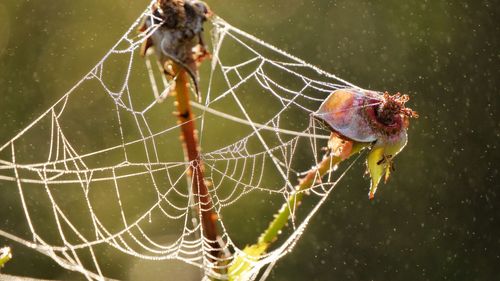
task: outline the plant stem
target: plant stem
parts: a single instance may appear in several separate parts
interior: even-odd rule
[[[295,210],[299,205],[302,200],[305,191],[313,186],[315,182],[320,181],[323,176],[335,166],[337,165],[345,159],[338,156],[331,155],[324,158],[317,166],[312,169],[301,179],[296,187],[294,192],[290,197],[286,203],[284,203],[269,226],[261,235],[258,240],[258,244],[266,245],[266,249],[272,242],[276,240],[279,233],[288,222],[290,215],[290,210]],[[349,155],[349,157],[361,151],[367,145],[362,143],[355,143]]]
[[[273,242],[276,241],[280,232],[288,222],[291,214],[290,210],[296,210],[303,198],[305,191],[313,186],[317,182],[321,181],[322,177],[330,171],[335,166],[344,160],[357,153],[370,144],[364,143],[360,143],[354,142],[352,148],[347,152],[345,156],[338,156],[331,154],[324,157],[320,163],[306,174],[299,182],[294,191],[286,202],[282,206],[266,230],[260,236],[255,244],[245,247],[242,254],[236,256],[228,271],[229,281],[241,280],[245,280],[246,276],[252,272],[252,262],[256,262],[268,249]]]
[[[209,243],[212,248],[211,254],[215,258],[220,256],[220,247],[217,241],[217,229],[216,227],[217,215],[213,210],[213,205],[204,176],[204,168],[203,163],[200,157],[200,149],[198,143],[197,132],[195,128],[194,116],[189,101],[189,77],[186,71],[180,66],[174,64],[173,69],[176,76],[177,76],[175,90],[177,113],[179,122],[181,125],[181,140],[183,144],[184,153],[186,160],[190,162],[189,173],[191,177],[192,192],[199,207],[199,211],[201,216],[201,224],[203,231],[204,238],[208,239]]]

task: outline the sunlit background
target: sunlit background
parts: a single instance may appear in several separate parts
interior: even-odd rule
[[[388,184],[381,186],[374,201],[367,200],[368,178],[363,178],[364,166],[360,160],[321,209],[292,253],[279,261],[269,280],[494,280],[498,275],[496,268],[500,262],[499,154],[500,120],[497,116],[500,103],[500,28],[498,21],[500,8],[491,1],[248,1],[209,0],[212,10],[233,25],[363,88],[406,93],[411,96],[410,106],[419,112],[420,118],[412,122],[409,132],[409,144],[396,161],[396,171]],[[48,108],[96,64],[145,8],[149,1],[36,1],[6,0],[0,4],[0,145],[6,142]],[[2,269],[3,273],[51,279],[82,279],[80,275],[67,273],[48,258],[1,237],[0,246],[11,245],[15,258]],[[119,259],[111,268],[124,272],[116,276],[136,280],[181,280],[199,280],[197,269],[179,262],[156,265],[167,269],[151,270],[152,264],[121,265]],[[232,222],[240,237],[232,237],[243,246],[253,241],[268,221],[256,217],[240,222]],[[261,202],[239,201],[233,209],[249,208]],[[17,220],[10,215],[10,221],[0,222],[0,228],[15,227]],[[0,191],[3,197],[6,192],[0,181]],[[0,206],[1,217],[8,211]],[[266,206],[271,211],[278,206]]]

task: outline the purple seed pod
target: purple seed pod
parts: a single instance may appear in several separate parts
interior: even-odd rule
[[[330,127],[332,131],[344,138],[351,141],[372,144],[367,160],[368,171],[372,179],[369,197],[373,198],[381,178],[385,175],[385,182],[389,177],[392,168],[392,159],[403,149],[407,142],[407,130],[410,118],[415,118],[419,115],[404,105],[409,99],[407,95],[382,93],[356,88],[338,89],[330,94],[321,105],[317,112],[312,115]]]

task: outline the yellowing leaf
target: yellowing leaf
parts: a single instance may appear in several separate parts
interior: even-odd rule
[[[377,190],[378,185],[382,177],[384,177],[385,183],[389,178],[392,167],[392,162],[394,157],[403,149],[407,142],[407,136],[406,131],[402,131],[401,134],[396,137],[389,139],[379,139],[374,145],[369,153],[367,157],[367,165],[371,180],[371,184],[369,194],[369,198],[373,199],[375,194]]]
[[[10,247],[3,247],[5,248],[0,248],[0,268],[12,258],[12,255]]]

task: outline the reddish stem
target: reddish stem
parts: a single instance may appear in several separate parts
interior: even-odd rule
[[[217,232],[216,223],[218,216],[213,210],[213,205],[204,176],[204,168],[203,163],[200,157],[200,149],[198,143],[197,133],[195,127],[194,116],[189,101],[189,77],[185,70],[178,66],[173,68],[177,75],[175,91],[177,100],[176,104],[178,112],[178,119],[181,125],[183,146],[185,156],[190,163],[189,172],[192,179],[192,191],[199,208],[204,237],[210,241],[210,246],[214,248],[210,253],[215,257],[220,257],[220,246],[217,242]]]

